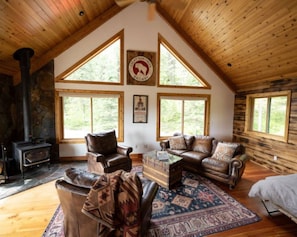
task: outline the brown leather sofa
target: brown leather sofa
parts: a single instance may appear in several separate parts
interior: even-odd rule
[[[219,141],[212,137],[202,135],[196,136],[176,134],[167,140],[165,140],[160,142],[161,149],[171,154],[179,156],[183,158],[182,163],[183,169],[198,173],[202,175],[227,184],[229,185],[230,189],[233,189],[239,181],[244,171],[246,162],[248,159],[244,151],[244,147],[240,143],[235,143]]]
[[[80,169],[71,168],[66,170],[64,179],[57,180],[55,184],[61,205],[64,215],[64,231],[65,237],[98,237],[98,223],[93,219],[89,217],[82,212],[82,209],[91,187],[98,179],[100,175],[88,172]],[[143,184],[143,195],[142,193],[140,216],[141,214],[141,236],[145,236],[147,230],[150,224],[152,209],[152,204],[159,187],[154,181],[146,180]]]
[[[111,131],[108,131],[99,133],[87,134],[85,137],[87,149],[87,153],[86,154],[88,162],[87,167],[89,172],[100,174],[109,173],[113,172],[117,170],[121,170],[130,171],[132,167],[132,161],[129,154],[133,151],[133,148],[128,146],[118,145],[116,135],[114,130]]]

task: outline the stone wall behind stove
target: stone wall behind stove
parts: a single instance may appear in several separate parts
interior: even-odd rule
[[[55,106],[54,101],[55,97],[54,82],[54,62],[52,61],[31,75],[31,108],[32,122],[33,138],[41,138],[52,144],[51,158],[53,163],[59,161],[59,148],[57,143],[56,145],[55,122]],[[0,75],[0,142],[4,143],[8,150],[8,155],[12,155],[12,142],[24,140],[22,98],[22,92],[21,83],[15,86],[14,87],[12,77],[1,74]]]

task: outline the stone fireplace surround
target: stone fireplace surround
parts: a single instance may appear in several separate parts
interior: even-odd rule
[[[50,162],[55,163],[59,161],[59,155],[58,144],[56,144],[55,127],[54,90],[54,63],[51,61],[39,70],[35,72],[31,75],[31,86],[30,90],[31,96],[31,107],[33,139],[38,138],[42,138],[51,145],[51,155]],[[22,89],[21,82],[14,86],[12,77],[0,73],[0,114],[1,118],[0,125],[0,142],[4,144],[7,149],[7,156],[10,161],[10,167],[12,163],[17,166],[16,162],[11,162],[13,155],[13,143],[23,141],[24,139],[23,119],[22,96]],[[7,171],[9,175],[17,171],[14,166],[10,168],[12,169]]]

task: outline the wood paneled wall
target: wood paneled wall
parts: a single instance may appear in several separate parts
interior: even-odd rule
[[[297,78],[292,79],[283,79],[265,83],[255,84],[251,89],[244,91],[239,91],[235,97],[234,118],[233,134],[234,140],[240,142],[245,146],[247,154],[250,158],[253,161],[280,174],[297,173],[297,100]],[[288,143],[265,138],[263,137],[254,137],[244,132],[245,125],[246,105],[246,95],[256,93],[281,91],[284,90],[291,90],[292,94],[291,97],[290,116],[288,136]],[[278,160],[274,161],[273,157],[274,155],[278,156]]]

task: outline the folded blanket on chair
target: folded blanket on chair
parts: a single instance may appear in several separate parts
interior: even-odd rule
[[[140,228],[141,222],[140,213],[140,209],[142,194],[142,184],[136,173],[131,173],[121,170],[108,174],[102,175],[95,183],[92,187],[87,197],[81,212],[98,221],[99,225],[99,236],[129,236],[133,237],[140,236]]]

